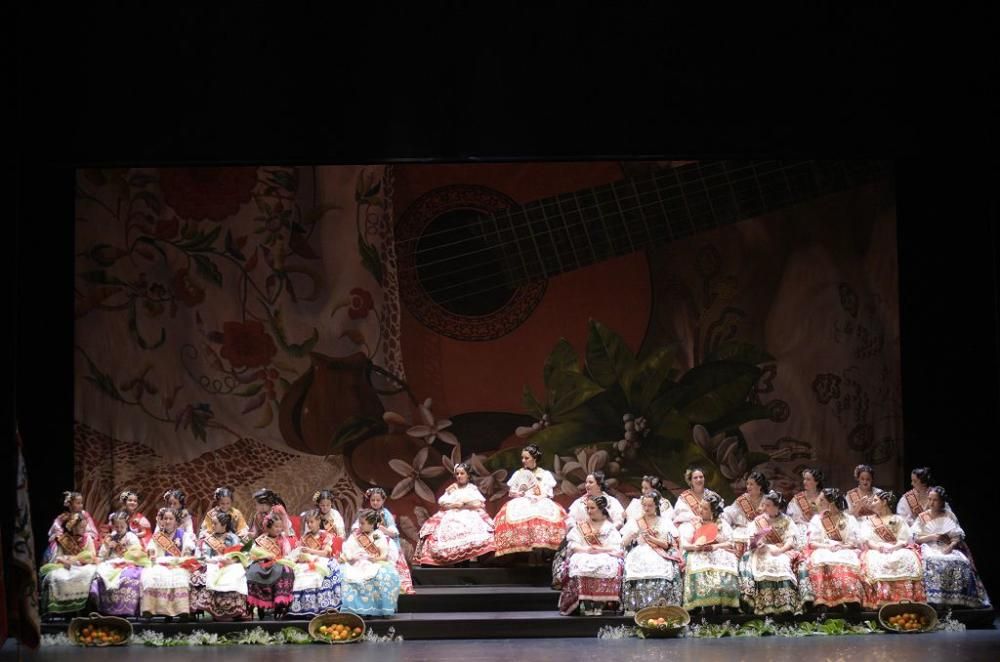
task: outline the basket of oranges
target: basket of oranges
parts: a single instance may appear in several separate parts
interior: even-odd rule
[[[127,644],[133,633],[132,625],[124,618],[105,616],[92,612],[89,617],[83,617],[73,618],[68,626],[67,635],[74,644],[84,646],[115,646]]]
[[[315,617],[309,622],[308,631],[314,641],[325,643],[353,643],[361,640],[364,636],[366,629],[363,619],[355,614],[328,612]]]
[[[938,623],[938,618],[934,609],[927,604],[905,601],[884,605],[878,612],[878,621],[883,628],[892,632],[906,633],[923,632],[935,629]]]
[[[646,637],[677,637],[690,622],[690,616],[686,610],[681,607],[668,605],[661,598],[656,605],[641,609],[634,615],[634,621]]]

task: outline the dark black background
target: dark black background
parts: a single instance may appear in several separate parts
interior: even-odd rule
[[[905,446],[905,466],[931,465],[950,492],[991,593],[1000,596],[1000,572],[989,564],[1000,508],[992,454],[997,426],[998,374],[997,237],[988,195],[995,186],[995,169],[934,147],[941,131],[968,137],[970,117],[938,113],[933,93],[913,94],[919,78],[899,45],[902,26],[891,4],[860,8],[800,9],[764,17],[754,8],[696,16],[689,13],[609,8],[606,12],[535,8],[491,14],[452,3],[435,8],[422,6],[373,14],[294,15],[273,10],[108,7],[21,11],[12,24],[16,122],[6,127],[15,145],[13,222],[6,223],[10,276],[4,280],[15,337],[7,346],[15,397],[4,405],[20,424],[32,487],[34,525],[40,540],[60,504],[59,491],[72,486],[73,358],[73,169],[78,166],[237,163],[342,163],[408,159],[453,160],[748,156],[871,157],[896,158]],[[5,536],[12,489],[3,492]],[[14,465],[4,461],[11,486]]]

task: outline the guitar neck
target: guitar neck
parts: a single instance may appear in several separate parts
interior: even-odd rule
[[[876,161],[704,161],[673,168],[664,168],[643,177],[627,179],[594,188],[566,193],[507,208],[480,219],[480,239],[498,246],[504,279],[512,286],[583,268],[598,262],[745,220],[827,194],[846,190],[889,175],[892,163]]]

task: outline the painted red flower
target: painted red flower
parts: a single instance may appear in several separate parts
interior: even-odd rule
[[[269,364],[277,351],[274,341],[264,330],[263,323],[253,320],[244,323],[236,322],[225,322],[223,326],[223,346],[220,353],[235,368],[247,367],[251,368]]]
[[[360,319],[365,318],[374,306],[372,295],[366,290],[359,288],[355,288],[350,291],[351,299],[351,306],[348,312],[350,319]]]
[[[171,280],[171,287],[176,299],[188,307],[193,307],[203,302],[205,298],[205,291],[195,282],[191,278],[186,267],[175,272]]]
[[[256,167],[201,167],[197,168],[163,168],[159,170],[161,188],[164,200],[182,219],[197,220],[206,219],[220,221],[238,212],[241,205],[249,201],[257,180]]]

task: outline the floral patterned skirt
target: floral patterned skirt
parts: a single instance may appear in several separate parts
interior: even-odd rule
[[[517,504],[526,498],[514,498],[501,508],[494,521],[495,556],[499,557],[508,554],[520,552],[529,552],[535,549],[548,549],[555,550],[559,548],[567,532],[565,509],[560,505],[547,499],[542,499],[532,509],[538,512],[537,516],[524,519],[513,519],[508,516],[508,510],[514,503],[516,508],[525,509]]]
[[[865,583],[865,596],[864,607],[868,609],[877,609],[886,604],[906,600],[913,602],[926,602],[926,593],[923,580],[914,580],[902,579],[888,581],[876,580]]]
[[[559,609],[561,614],[570,615],[575,612],[580,602],[584,600],[598,602],[616,603],[620,602],[624,564],[619,563],[617,576],[611,578],[589,577],[584,576],[570,577],[568,569],[569,564],[565,562],[563,571],[562,588],[559,600]]]
[[[493,522],[483,510],[472,511],[459,510],[457,511],[440,511],[425,522],[420,531],[420,540],[413,557],[416,563],[432,566],[449,566],[484,555],[494,550]]]
[[[139,613],[141,590],[141,568],[134,566],[122,568],[118,581],[118,587],[114,589],[107,589],[103,579],[100,575],[95,578],[91,586],[91,595],[93,603],[101,615],[127,617],[137,617]]]
[[[929,555],[924,557],[924,579],[927,601],[933,604],[975,608],[990,607],[990,602],[984,587],[977,574],[969,562],[943,558],[937,558]]]
[[[738,575],[734,573],[714,569],[695,572],[685,572],[683,583],[684,590],[683,603],[684,609],[691,609],[700,607],[717,606],[737,608],[740,606],[740,584]]]
[[[337,611],[341,609],[342,595],[342,574],[339,564],[333,562],[328,564],[330,574],[323,579],[319,588],[293,591],[293,599],[288,613],[293,616],[315,616],[328,611]]]
[[[859,605],[864,602],[864,582],[859,568],[837,564],[810,564],[802,563],[799,570],[799,595],[801,602],[832,607],[844,604],[855,603]]]
[[[661,599],[665,600],[666,604],[672,606],[681,606],[683,598],[683,584],[679,579],[673,580],[662,578],[648,578],[650,579],[626,580],[623,585],[622,594],[622,606],[628,612],[636,612],[643,608],[655,605]]]
[[[247,596],[235,591],[214,591],[207,588],[206,573],[203,569],[192,573],[190,585],[190,607],[192,612],[206,612],[210,614],[216,619],[227,619],[240,620],[248,618],[247,601]]]
[[[374,578],[360,583],[345,581],[342,586],[342,596],[341,611],[370,616],[387,616],[395,614],[400,590],[400,578],[394,566],[383,564]]]
[[[263,609],[273,609],[278,606],[291,604],[293,598],[294,572],[286,566],[276,563],[269,563],[255,562],[248,567],[246,575],[248,591],[247,600],[248,606]]]

